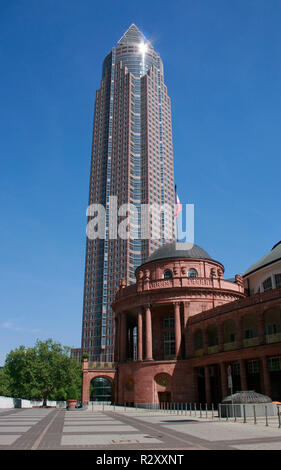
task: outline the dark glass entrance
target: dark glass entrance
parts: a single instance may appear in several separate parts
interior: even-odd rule
[[[271,387],[271,397],[273,401],[277,401],[281,402],[281,356],[277,356],[279,357],[272,357],[268,359],[268,364],[270,377]]]
[[[97,377],[91,381],[90,398],[91,401],[95,401],[112,402],[112,384],[110,380],[106,378],[101,377]]]
[[[171,402],[171,392],[158,392],[158,396],[160,408],[163,409],[169,408],[171,406],[169,405]]]
[[[252,390],[261,393],[260,377],[260,373],[259,360],[255,359],[256,360],[248,360],[247,363],[247,386],[248,390]]]
[[[205,398],[205,374],[204,367],[201,367],[197,368],[197,375],[198,393],[198,403],[205,403],[206,399]]]

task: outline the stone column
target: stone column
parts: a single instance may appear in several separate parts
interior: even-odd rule
[[[184,323],[184,328],[186,328],[188,323],[189,315],[190,317],[189,310],[190,302],[185,301],[184,303],[183,301]]]
[[[261,362],[262,376],[262,389],[264,394],[270,397],[271,393],[271,388],[270,373],[269,373],[267,357],[263,356],[260,361]]]
[[[241,386],[241,390],[243,391],[247,390],[247,382],[246,367],[245,360],[241,359],[240,360],[239,362],[240,366],[240,372]]]
[[[125,312],[121,312],[120,315],[121,319],[121,323],[120,342],[120,358],[121,362],[125,361],[126,360],[127,344],[127,327],[126,314]]]
[[[206,403],[210,404],[211,402],[211,390],[210,379],[209,366],[205,366],[204,368],[205,376],[205,393]]]
[[[133,343],[133,328],[132,326],[128,328],[128,352],[127,354],[128,358],[133,359],[134,344]]]
[[[122,328],[122,321],[121,314],[119,311],[118,316],[118,360],[121,361],[122,347]]]
[[[183,302],[184,312],[184,331],[183,331],[185,350],[185,358],[190,357],[191,355],[192,348],[192,344],[188,344],[191,342],[191,336],[189,333],[188,329],[189,309],[189,302]]]
[[[114,353],[114,360],[115,362],[119,362],[119,329],[120,331],[119,324],[119,316],[116,312],[115,315],[115,336]]]
[[[173,304],[174,308],[174,313],[175,333],[175,350],[176,358],[178,358],[180,357],[181,337],[181,331],[180,312],[180,304],[181,303],[177,302]]]
[[[151,310],[149,305],[148,304],[145,308],[145,318],[146,326],[145,324],[146,334],[146,354],[145,359],[148,360],[152,360],[152,325],[151,314]]]
[[[87,403],[88,403],[90,398],[89,395],[89,387],[90,389],[88,374],[88,359],[83,359],[82,366],[82,385],[81,398],[82,404]]]
[[[142,311],[141,308],[138,312],[138,339],[137,348],[138,360],[141,361],[143,360],[143,322]]]
[[[222,400],[223,399],[229,395],[228,390],[227,377],[226,370],[226,366],[224,362],[221,362],[220,365],[221,383]]]

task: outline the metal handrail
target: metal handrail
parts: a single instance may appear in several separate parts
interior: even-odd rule
[[[224,421],[229,421],[252,424],[263,424],[267,426],[274,425],[281,429],[281,406],[273,403],[259,404],[245,404],[221,403],[216,406],[213,404],[199,403],[173,402],[151,403],[128,403],[92,402],[89,404],[92,409],[102,409],[103,411],[130,412],[138,413],[180,415],[194,417],[198,419],[223,422]]]

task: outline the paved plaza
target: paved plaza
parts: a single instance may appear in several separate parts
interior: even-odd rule
[[[261,418],[256,424],[221,420],[211,420],[209,416],[191,416],[187,413],[183,414],[175,414],[167,412],[151,412],[147,410],[142,410],[108,407],[104,409],[94,409],[70,411],[50,408],[46,409],[39,408],[27,409],[0,409],[0,450],[119,450],[152,450],[156,451],[173,450],[281,450],[281,432],[276,419],[269,421],[268,427]]]

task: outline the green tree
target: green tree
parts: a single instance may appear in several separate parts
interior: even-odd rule
[[[70,357],[70,348],[54,342],[50,338],[44,342],[38,340],[33,348],[26,348],[22,346],[10,352],[7,357],[3,370],[3,374],[8,378],[8,383],[10,396],[38,400],[43,399],[43,406],[46,406],[47,400],[58,400],[75,399],[79,398],[81,389],[81,366],[74,359]]]
[[[3,367],[0,371],[0,396],[11,396],[10,389],[10,381],[6,371]]]

